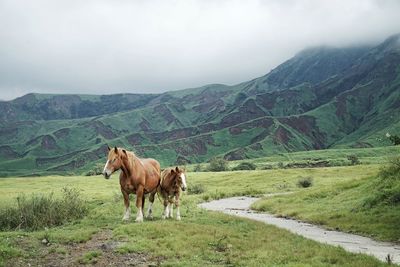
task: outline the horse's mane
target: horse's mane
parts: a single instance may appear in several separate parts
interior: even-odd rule
[[[127,160],[129,165],[130,165],[129,167],[133,170],[136,166],[135,159],[137,159],[141,162],[140,158],[138,158],[134,152],[133,151],[129,151],[125,150],[126,152]],[[123,153],[125,152],[120,152]],[[127,167],[126,165],[125,167]]]

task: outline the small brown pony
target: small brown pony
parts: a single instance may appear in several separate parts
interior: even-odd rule
[[[132,152],[127,151],[124,149],[116,147],[112,149],[108,147],[109,151],[107,161],[103,170],[103,174],[106,179],[109,179],[112,173],[120,169],[121,169],[120,178],[120,187],[124,198],[125,210],[125,214],[122,220],[129,220],[131,211],[130,208],[129,194],[133,193],[136,194],[136,205],[137,209],[136,222],[143,222],[143,213],[145,198],[145,194],[150,193],[149,199],[150,203],[149,204],[147,217],[151,219],[152,213],[152,206],[154,202],[154,197],[157,191],[157,188],[160,182],[160,163],[154,159],[149,158],[147,159],[140,159]]]
[[[164,210],[162,217],[163,219],[168,218],[173,218],[173,205],[174,203],[177,209],[176,218],[177,220],[181,220],[180,211],[180,199],[181,190],[185,191],[187,189],[185,171],[176,166],[175,168],[168,168],[162,171],[161,176],[161,181],[159,186],[157,190],[158,194],[163,198]]]

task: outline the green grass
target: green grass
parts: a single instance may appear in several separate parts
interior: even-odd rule
[[[151,221],[147,220],[142,224],[122,223],[123,205],[116,174],[108,181],[99,176],[85,177],[76,176],[68,177],[11,178],[0,180],[1,191],[0,202],[2,206],[12,205],[12,201],[19,193],[54,191],[57,197],[57,188],[70,185],[79,188],[89,203],[89,214],[81,220],[74,221],[61,226],[31,232],[13,231],[0,233],[0,266],[8,260],[18,257],[33,258],[43,256],[43,246],[40,241],[46,237],[57,249],[66,250],[66,244],[85,242],[94,234],[105,229],[112,229],[114,240],[121,241],[123,245],[115,249],[118,253],[142,252],[155,257],[161,257],[164,266],[202,266],[206,265],[215,266],[266,266],[379,266],[384,264],[369,256],[350,254],[342,249],[317,243],[266,224],[199,209],[196,204],[206,199],[210,199],[236,195],[251,195],[271,192],[292,191],[303,192],[296,185],[299,177],[308,176],[313,177],[314,184],[312,188],[340,186],[344,182],[361,182],[377,172],[380,167],[376,165],[310,169],[268,170],[211,173],[188,173],[188,185],[201,185],[203,193],[184,195],[181,208],[182,222],[161,220],[162,206],[156,198],[154,215],[155,219]],[[101,254],[92,255],[92,251],[85,251],[77,261],[94,262]]]
[[[90,251],[86,253],[79,259],[79,263],[84,264],[95,264],[97,262],[97,258],[102,255],[101,251],[96,250],[94,251]]]
[[[275,168],[279,168],[278,164],[281,163],[285,166],[292,163],[311,163],[320,161],[326,161],[332,166],[347,166],[352,164],[347,157],[350,155],[354,155],[358,157],[360,164],[365,165],[385,163],[389,158],[400,154],[400,146],[390,146],[386,147],[366,148],[329,149],[325,150],[302,151],[300,152],[282,153],[278,152],[271,156],[235,161],[229,161],[229,168],[232,169],[244,162],[249,162],[255,164],[259,170],[266,167]],[[193,164],[186,166],[189,170],[193,171],[197,165],[201,165],[201,170],[206,170],[209,164],[203,163],[201,164]]]
[[[397,224],[400,220],[400,206],[397,202],[400,195],[400,181],[397,176],[397,182],[393,181],[385,185],[385,181],[373,174],[356,180],[344,180],[332,185],[322,185],[315,181],[315,186],[297,191],[294,194],[278,196],[261,200],[253,204],[253,208],[262,211],[266,211],[283,216],[293,217],[301,220],[323,225],[329,228],[370,236],[376,239],[400,242],[400,229]]]

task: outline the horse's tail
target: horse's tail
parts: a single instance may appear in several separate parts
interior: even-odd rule
[[[160,178],[156,189],[156,193],[158,198],[162,205],[163,203],[163,202],[160,197],[160,193],[162,189],[161,185],[162,181],[162,177],[160,173]]]
[[[156,193],[158,198],[161,204],[163,204],[163,201],[160,197],[160,193],[162,189],[161,187],[161,183],[159,183],[158,188],[157,186]]]

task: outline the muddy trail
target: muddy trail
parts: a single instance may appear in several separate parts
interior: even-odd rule
[[[339,246],[350,252],[357,253],[364,253],[374,256],[380,260],[386,262],[389,260],[387,258],[389,254],[392,263],[400,264],[400,245],[392,244],[394,243],[376,241],[366,237],[337,231],[328,230],[316,225],[311,224],[288,218],[277,217],[267,213],[261,213],[251,210],[250,207],[254,202],[261,198],[245,197],[230,197],[232,198],[227,198],[199,204],[200,207],[209,210],[222,212],[228,214],[251,219],[273,225],[285,229],[309,239],[335,246]],[[280,195],[283,193],[265,195],[271,197],[276,195]]]
[[[31,258],[15,258],[8,261],[5,266],[44,266],[48,267],[53,266],[61,267],[78,266],[128,266],[159,266],[162,260],[143,253],[125,253],[123,254],[116,252],[116,249],[124,244],[124,241],[116,241],[112,239],[112,230],[102,230],[93,235],[91,239],[83,243],[59,244],[46,243],[46,241],[42,240],[41,248],[37,251],[35,256]],[[32,240],[21,237],[19,245],[27,251],[31,245]],[[87,256],[91,254],[93,256]]]

